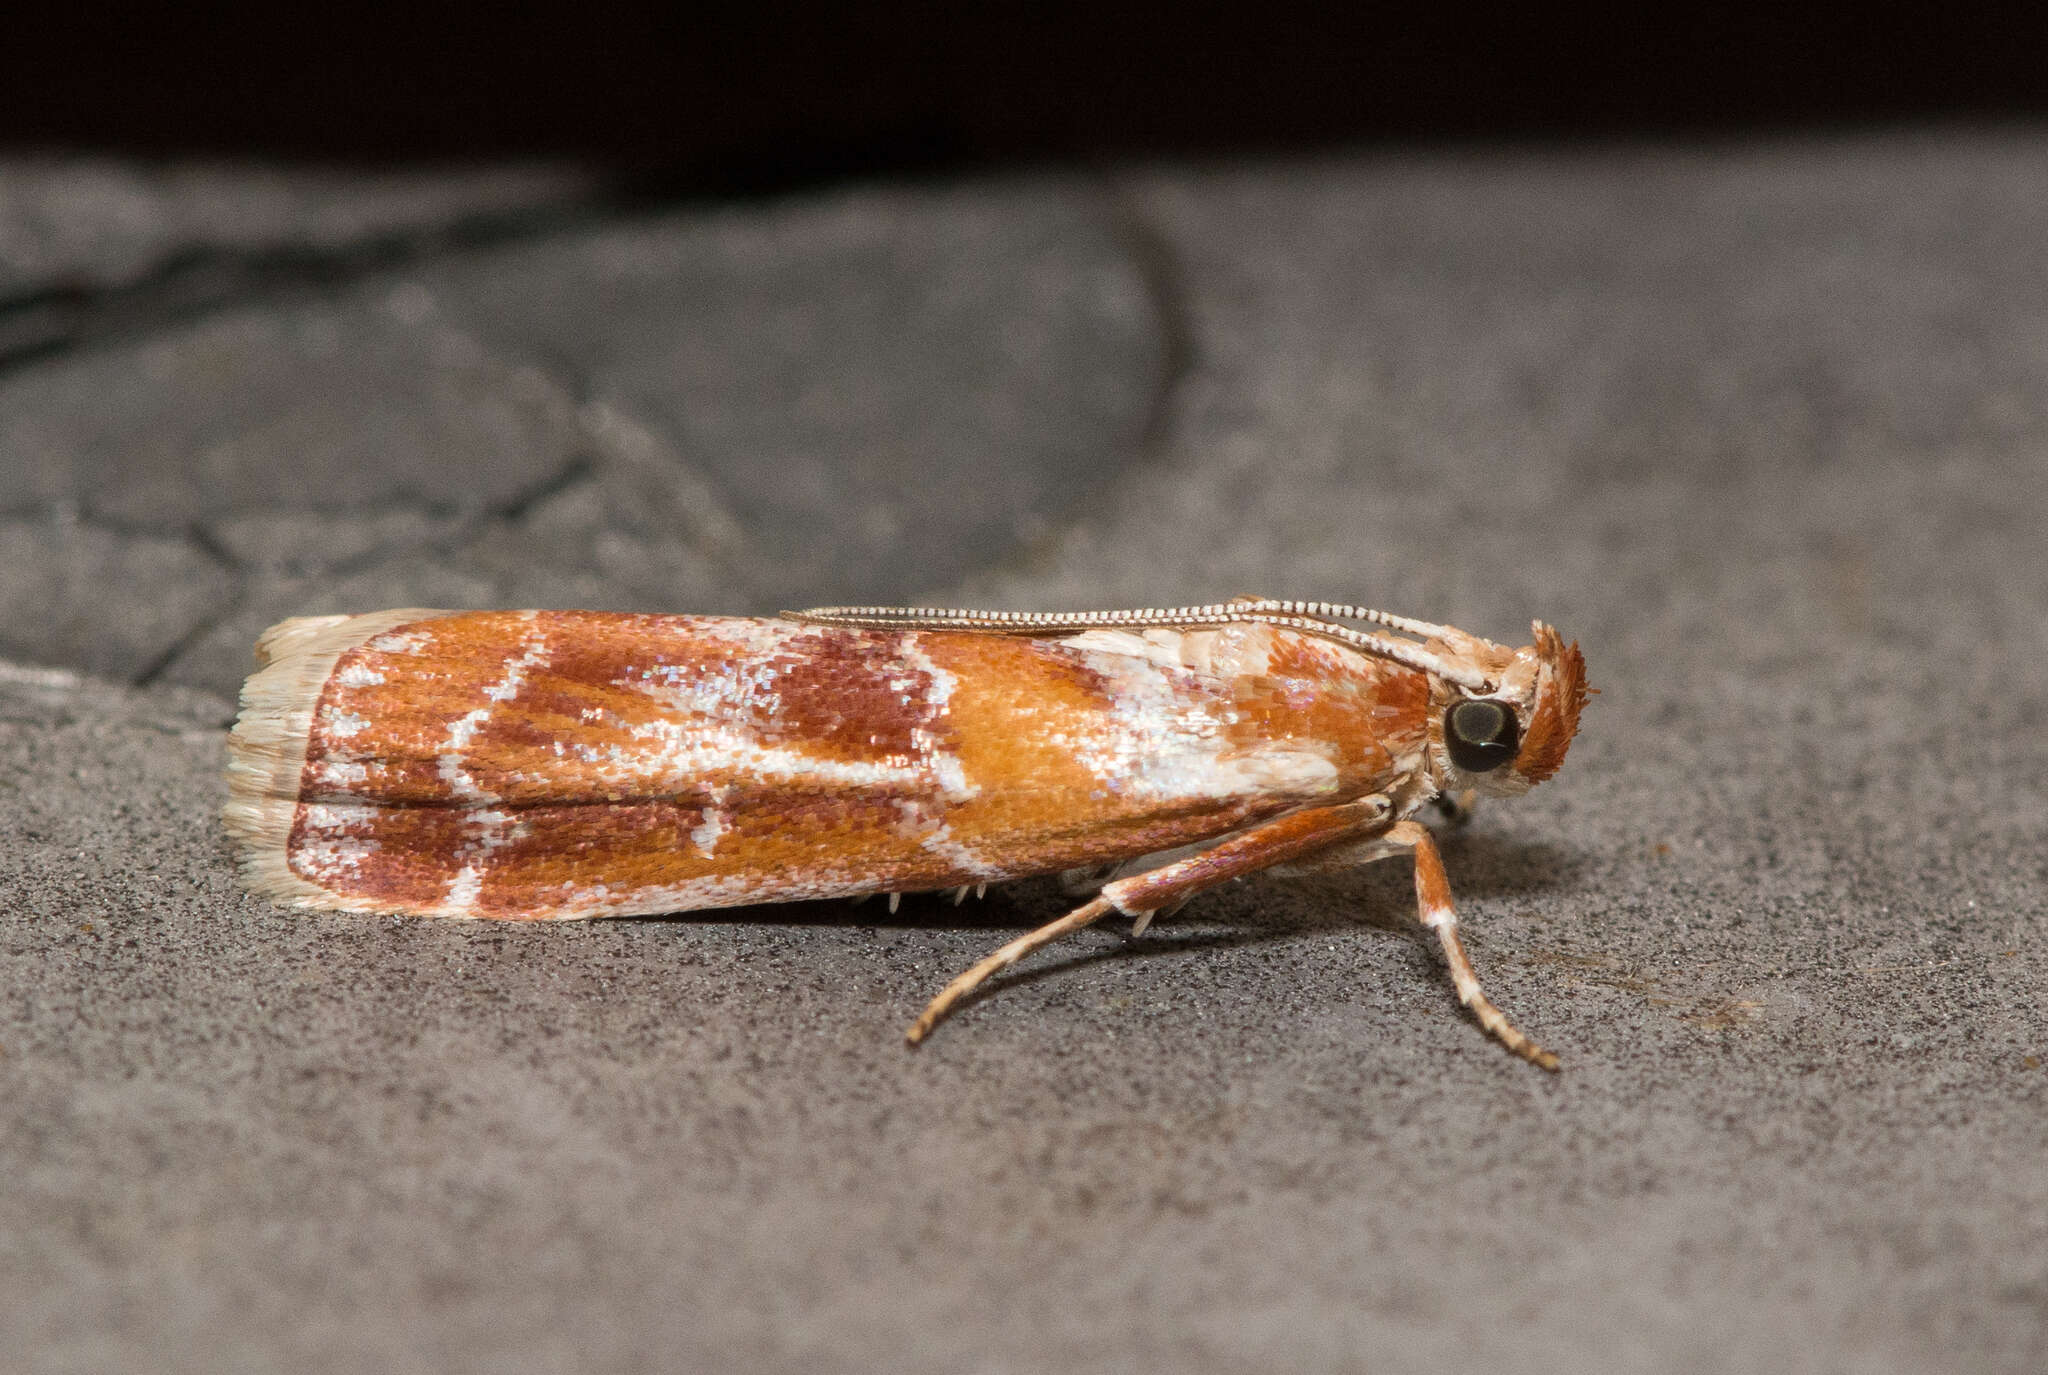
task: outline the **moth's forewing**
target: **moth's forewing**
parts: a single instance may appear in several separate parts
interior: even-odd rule
[[[1270,627],[1033,638],[954,632],[871,631],[763,620],[568,612],[416,613],[288,623],[267,640],[276,659],[249,683],[234,738],[229,817],[250,886],[280,900],[313,907],[534,919],[622,915],[987,882],[1130,858],[1201,841],[1307,802],[1364,795],[1418,766],[1429,700],[1423,675]]]

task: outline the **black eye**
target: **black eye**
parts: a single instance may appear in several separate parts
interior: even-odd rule
[[[1519,738],[1519,727],[1515,715],[1501,703],[1484,700],[1462,701],[1448,710],[1444,723],[1444,741],[1452,762],[1462,771],[1473,773],[1490,771],[1512,760],[1516,755]]]

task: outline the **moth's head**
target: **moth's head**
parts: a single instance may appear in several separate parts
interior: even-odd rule
[[[1440,677],[1434,678],[1428,749],[1429,773],[1440,791],[1453,794],[1470,788],[1492,796],[1514,796],[1553,775],[1564,760],[1587,696],[1584,661],[1576,643],[1566,645],[1555,630],[1539,620],[1532,625],[1532,643],[1515,650],[1447,628],[1429,646],[1449,663],[1478,671],[1486,683],[1473,689]]]

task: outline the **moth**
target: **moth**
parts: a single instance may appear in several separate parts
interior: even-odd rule
[[[1491,1035],[1538,1066],[1558,1063],[1491,1004],[1464,950],[1438,845],[1414,815],[1426,804],[1518,795],[1559,769],[1588,694],[1582,654],[1541,621],[1518,649],[1451,628],[1346,604],[1246,598],[1214,605],[1069,614],[831,606],[766,619],[554,611],[448,612],[415,609],[285,620],[262,635],[231,738],[226,819],[246,887],[279,903],[317,909],[526,920],[594,918],[915,891],[965,891],[1033,875],[1062,874],[1094,895],[1065,916],[1005,944],[942,989],[906,1032],[912,1044],[988,978],[1058,938],[1114,914],[1132,919],[1134,934],[1203,891],[1251,873],[1303,874],[1410,856],[1421,922],[1436,934],[1458,996]]]

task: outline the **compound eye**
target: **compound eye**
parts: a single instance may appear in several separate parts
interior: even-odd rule
[[[1490,771],[1510,761],[1516,756],[1519,739],[1519,725],[1513,712],[1497,701],[1468,699],[1449,708],[1444,721],[1444,741],[1452,762],[1463,772],[1477,773]]]

